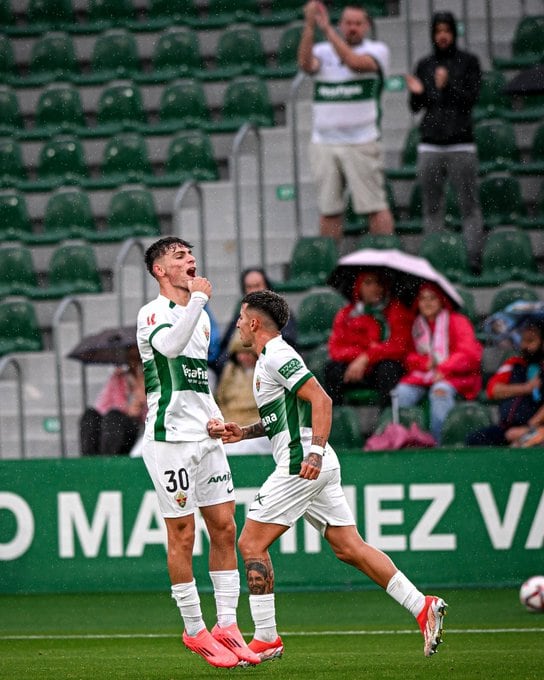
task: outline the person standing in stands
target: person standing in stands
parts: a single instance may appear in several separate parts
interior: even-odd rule
[[[371,29],[370,17],[363,7],[356,3],[349,3],[343,9],[337,31],[332,25],[325,4],[317,0],[311,0],[304,7],[305,22],[298,50],[298,64],[301,69],[314,77],[313,116],[313,129],[310,150],[310,160],[317,187],[321,235],[341,239],[343,232],[343,219],[345,208],[345,185],[349,188],[355,213],[368,215],[370,232],[376,234],[391,234],[394,229],[393,218],[387,202],[384,177],[384,163],[379,124],[380,118],[380,98],[390,59],[389,49],[384,43],[367,37]],[[315,42],[317,28],[326,37],[323,42]]]
[[[415,75],[406,75],[406,82],[410,95],[409,104],[414,113],[425,111],[420,126],[420,142],[418,146],[417,176],[421,186],[424,231],[428,233],[444,229],[444,211],[446,184],[448,180],[456,194],[463,223],[463,233],[471,265],[476,272],[479,268],[483,241],[483,222],[478,193],[478,160],[472,125],[472,110],[479,96],[481,77],[480,63],[477,57],[457,48],[457,25],[453,13],[441,11],[434,14],[431,25],[432,53],[420,60],[415,69]]]

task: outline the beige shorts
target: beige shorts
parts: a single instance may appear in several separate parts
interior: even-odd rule
[[[194,513],[195,509],[235,500],[231,473],[222,442],[216,439],[209,438],[196,442],[161,442],[144,439],[142,450],[143,459],[156,491],[162,516],[166,518],[183,517]]]
[[[345,208],[345,188],[348,187],[354,210],[357,214],[365,214],[377,212],[388,208],[384,182],[384,165],[382,145],[377,141],[364,144],[327,144],[311,143],[310,148],[310,160],[318,192],[318,207],[321,215],[331,216],[343,214]]]
[[[302,516],[318,531],[323,535],[328,526],[355,526],[355,521],[342,489],[339,469],[322,471],[317,480],[308,480],[275,470],[264,483],[248,511],[247,517],[258,522],[277,524],[290,527]]]

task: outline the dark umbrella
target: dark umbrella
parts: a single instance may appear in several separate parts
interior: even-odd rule
[[[504,92],[509,95],[535,95],[544,94],[544,64],[539,64],[530,68],[523,70],[511,79],[504,88]]]
[[[137,345],[135,325],[126,327],[108,328],[98,333],[84,337],[72,351],[68,355],[69,358],[76,359],[86,364],[116,364],[118,365],[126,363],[128,349]]]
[[[329,277],[328,284],[336,288],[346,297],[351,300],[353,288],[357,276],[362,272],[370,269],[382,271],[390,281],[392,296],[398,298],[408,306],[412,304],[422,283],[426,281],[431,281],[438,285],[451,301],[456,308],[463,306],[463,300],[449,280],[435,269],[426,259],[405,253],[396,249],[372,249],[368,248],[356,251],[340,258],[337,266]]]

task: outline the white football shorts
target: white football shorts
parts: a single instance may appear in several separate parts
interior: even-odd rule
[[[162,442],[145,439],[142,449],[143,459],[156,491],[162,516],[166,518],[182,517],[193,514],[196,508],[210,506],[235,500],[231,471],[227,459],[222,442],[217,439],[207,438],[201,441],[189,442]]]
[[[328,526],[355,526],[355,521],[341,486],[340,468],[320,472],[318,480],[308,480],[276,470],[266,480],[249,509],[247,517],[255,521],[266,523],[272,523],[291,527],[301,516],[323,535]]]

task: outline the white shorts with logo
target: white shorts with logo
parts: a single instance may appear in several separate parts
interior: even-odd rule
[[[328,526],[355,526],[355,521],[341,486],[340,468],[320,472],[318,480],[308,480],[276,470],[266,480],[249,509],[247,517],[258,522],[277,524],[290,527],[302,516],[323,535]]]
[[[193,514],[196,508],[214,505],[235,500],[231,473],[222,442],[216,439],[208,438],[201,441],[189,442],[162,442],[145,439],[142,449],[143,459],[156,491],[162,516],[166,518],[182,517]]]

